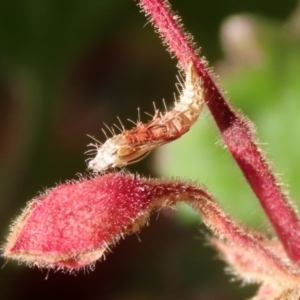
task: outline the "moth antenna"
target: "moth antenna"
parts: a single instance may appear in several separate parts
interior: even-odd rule
[[[115,134],[112,129],[113,128],[107,127],[109,126],[105,123],[103,123],[104,125],[108,130],[111,134],[112,136],[115,135]],[[106,137],[107,137],[107,136],[106,135]]]
[[[120,118],[117,116],[117,118],[120,124],[123,131],[125,131],[126,130],[122,123]]]

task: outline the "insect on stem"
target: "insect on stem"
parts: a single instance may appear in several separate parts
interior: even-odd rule
[[[202,83],[195,70],[193,63],[190,62],[186,71],[184,84],[180,80],[178,84],[181,88],[180,97],[176,100],[173,109],[162,114],[158,109],[155,109],[155,113],[150,122],[144,124],[139,119],[134,128],[126,131],[120,120],[122,129],[121,133],[117,135],[113,132],[111,137],[103,144],[93,144],[96,148],[97,153],[95,157],[89,161],[88,168],[94,172],[98,172],[105,171],[111,168],[118,167],[122,167],[136,162],[142,159],[154,149],[179,138],[188,131],[196,121],[203,107],[204,101],[204,92]]]

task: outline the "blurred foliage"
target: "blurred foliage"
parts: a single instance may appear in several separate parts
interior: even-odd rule
[[[257,128],[261,148],[264,149],[271,161],[276,174],[281,170],[283,181],[290,183],[291,197],[297,201],[297,197],[300,193],[300,188],[297,182],[300,175],[298,160],[297,133],[300,127],[300,121],[298,116],[300,91],[299,81],[300,71],[300,41],[293,31],[291,22],[284,23],[252,16],[241,15],[229,18],[223,25],[223,34],[224,46],[227,56],[216,65],[216,73],[221,74],[219,79],[221,86],[225,88],[228,97],[232,99],[233,104],[253,121]],[[160,163],[160,173],[166,176],[181,176],[199,181],[207,186],[226,208],[231,213],[245,222],[261,229],[268,229],[263,224],[263,212],[249,187],[244,181],[240,171],[229,154],[224,151],[222,142],[212,119],[208,116],[208,112],[204,112],[196,126],[184,137],[178,141],[160,149],[157,158]],[[184,209],[183,216],[188,219],[190,215],[188,210]],[[237,34],[237,25],[242,32]],[[195,157],[199,157],[199,161],[196,165]]]
[[[54,186],[56,182],[74,178],[76,173],[85,171],[84,152],[91,141],[85,134],[90,134],[101,140],[105,138],[101,132],[102,123],[114,124],[117,114],[123,120],[137,120],[137,106],[143,111],[153,112],[153,101],[162,108],[162,97],[168,98],[167,105],[172,105],[176,67],[176,61],[171,59],[150,25],[144,26],[147,22],[133,0],[114,1],[2,0],[0,4],[0,163],[0,222],[3,242],[10,222],[25,204],[46,186]],[[219,60],[216,69],[221,75],[220,80],[235,106],[244,111],[257,126],[260,139],[268,144],[266,150],[280,171],[284,173],[283,180],[291,184],[292,197],[296,199],[299,173],[297,166],[297,137],[298,122],[297,113],[297,97],[299,93],[299,40],[286,21],[296,5],[296,1],[250,0],[241,2],[236,0],[217,1],[175,0],[170,3],[182,17],[185,26],[193,35],[212,65]],[[160,212],[159,220],[153,219],[150,226],[141,233],[142,244],[134,237],[129,237],[118,246],[105,262],[98,263],[95,271],[88,275],[69,276],[52,272],[45,282],[46,273],[9,263],[0,273],[0,299],[183,299],[238,299],[251,295],[251,289],[238,289],[239,283],[229,283],[229,278],[222,273],[222,262],[213,260],[214,255],[203,241],[208,232],[194,223],[189,225],[177,222],[173,212]],[[257,203],[229,155],[220,147],[215,146],[219,134],[206,111],[196,126],[182,139],[162,148],[157,155],[129,168],[133,171],[148,175],[160,174],[194,179],[206,185],[231,212],[256,226],[260,213]],[[252,19],[261,53],[259,64],[220,58],[222,51],[219,45],[220,25],[226,17],[242,12],[261,15]],[[129,129],[131,125],[125,121],[124,125]]]

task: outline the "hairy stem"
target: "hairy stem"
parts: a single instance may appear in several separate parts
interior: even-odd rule
[[[223,138],[227,146],[254,192],[260,201],[264,209],[291,259],[300,265],[300,223],[296,212],[283,192],[276,178],[272,172],[264,156],[258,147],[254,136],[254,129],[250,122],[244,117],[236,112],[224,98],[221,92],[213,81],[203,59],[199,58],[193,46],[192,39],[189,35],[183,32],[182,26],[178,23],[179,17],[171,12],[170,7],[167,1],[159,0],[140,0],[140,6],[153,22],[159,33],[171,52],[177,57],[182,67],[186,69],[190,60],[194,63],[197,73],[202,79],[205,91],[205,101],[221,132]]]
[[[226,214],[215,200],[206,190],[201,187],[187,184],[183,182],[165,182],[157,181],[157,188],[154,192],[168,199],[165,205],[171,205],[179,201],[183,201],[192,206],[202,217],[203,222],[207,225],[220,240],[226,241],[230,247],[241,249],[241,253],[255,258],[255,264],[250,268],[260,270],[260,275],[264,280],[268,280],[272,282],[276,281],[283,285],[287,282],[295,284],[299,284],[299,279],[279,257],[275,255],[273,251],[264,246],[264,241],[267,245],[267,241],[263,236],[259,236],[247,230],[241,225]]]

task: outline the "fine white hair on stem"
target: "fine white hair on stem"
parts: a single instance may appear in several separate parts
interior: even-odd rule
[[[178,82],[176,86],[180,93],[179,99],[175,101],[174,108],[163,113],[155,108],[155,113],[150,122],[144,124],[140,120],[133,122],[135,126],[132,130],[126,130],[119,119],[122,130],[120,134],[115,134],[114,130],[105,125],[112,135],[112,137],[107,139],[105,143],[101,144],[93,144],[96,148],[97,153],[95,157],[88,162],[88,168],[94,172],[101,172],[116,167],[122,167],[139,161],[149,154],[152,150],[159,146],[163,145],[179,138],[188,131],[196,121],[203,107],[204,101],[204,92],[202,82],[198,76],[192,62],[190,62],[185,73],[185,80],[183,80],[181,75],[177,76]]]

